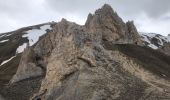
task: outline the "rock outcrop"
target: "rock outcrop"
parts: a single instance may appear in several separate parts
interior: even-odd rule
[[[18,69],[16,73],[11,81],[11,83],[12,83],[25,79],[32,77],[42,76],[43,75],[43,71],[40,65],[37,65],[39,64],[35,61],[39,58],[37,58],[35,52],[31,49],[33,48],[27,48],[23,53],[23,55],[22,55]]]
[[[135,26],[134,26],[133,22],[128,21],[130,22],[124,23],[123,21],[118,15],[117,13],[112,10],[111,6],[110,6],[106,4],[100,9],[96,10],[95,15],[89,14],[85,25],[90,32],[95,33],[100,33],[102,34],[102,38],[103,40],[112,41],[114,43],[121,43],[119,44],[128,43],[136,43],[141,44],[140,38]]]
[[[149,48],[141,47],[142,43],[139,35],[135,26],[131,21],[124,23],[122,19],[112,9],[109,5],[105,4],[102,8],[96,10],[95,14],[89,14],[85,25],[81,26],[75,23],[67,21],[66,19],[62,19],[62,21],[55,24],[51,31],[48,32],[40,38],[38,42],[32,46],[26,48],[22,55],[18,69],[16,73],[13,77],[10,82],[9,87],[19,83],[23,85],[23,80],[27,83],[35,78],[39,77],[43,77],[42,82],[38,79],[39,80],[35,82],[38,87],[32,86],[34,87],[32,91],[25,100],[91,100],[153,100],[170,99],[170,78],[170,66],[170,57]],[[10,90],[7,86],[4,90]],[[3,95],[1,95],[5,98],[10,98]],[[37,93],[37,88],[39,89]]]
[[[159,51],[161,51],[161,52],[166,54],[170,56],[170,43],[165,43],[164,46],[163,45],[160,49],[159,47]]]
[[[94,15],[90,14],[89,15],[86,23],[85,26],[81,26],[74,24],[76,23],[71,23],[64,19],[60,22],[53,28],[53,32],[50,33],[46,35],[39,41],[35,47],[30,48],[34,54],[33,53],[34,57],[31,58],[27,57],[23,57],[23,59],[21,59],[21,62],[17,73],[11,81],[11,82],[15,82],[23,79],[24,78],[34,76],[40,75],[43,73],[40,69],[42,65],[45,70],[46,63],[47,64],[48,62],[47,58],[48,59],[47,55],[51,55],[55,50],[56,47],[57,49],[61,48],[56,46],[61,45],[65,45],[65,43],[69,42],[69,46],[65,48],[71,48],[70,46],[81,48],[87,43],[89,45],[97,45],[101,44],[102,40],[107,41],[114,43],[124,44],[125,43],[135,44],[140,44],[140,38],[136,29],[133,23],[134,22],[128,22],[125,24],[119,16],[112,9],[109,5],[105,4],[102,8],[97,10]],[[27,50],[26,50],[23,55],[26,54],[30,56],[32,53]],[[41,63],[43,63],[44,64],[39,64],[39,62],[35,61],[37,59],[41,59]],[[29,75],[26,74],[28,69],[28,65],[30,69],[27,73],[30,73],[32,69],[32,73]],[[26,60],[28,59],[35,60],[31,62],[31,64]],[[64,51],[61,52],[57,50],[57,54],[60,54]],[[73,47],[71,51],[76,51]],[[35,69],[36,70],[38,71],[36,73]],[[41,65],[40,67],[37,65]],[[88,47],[88,48],[92,49],[89,47]],[[22,77],[24,77],[23,78],[19,78]]]
[[[135,27],[132,22],[128,22],[125,24],[112,9],[109,5],[104,5],[101,9],[97,10],[94,15],[90,14],[89,15],[85,26],[79,26],[73,23],[68,22],[64,20],[57,24],[51,34],[55,34],[55,39],[54,37],[55,44],[48,61],[46,74],[45,78],[42,82],[40,92],[36,94],[31,99],[54,100],[98,100],[105,99],[109,100],[120,99],[134,100],[139,99],[157,99],[156,95],[163,97],[169,98],[169,95],[162,95],[164,89],[157,87],[153,87],[157,85],[147,81],[142,77],[143,73],[141,68],[141,74],[134,75],[136,71],[132,71],[131,67],[135,67],[140,66],[139,69],[144,65],[138,65],[138,63],[133,63],[128,65],[129,62],[134,62],[128,60],[123,58],[115,57],[117,53],[115,54],[104,47],[106,42],[113,44],[136,44],[140,43],[139,36]],[[160,84],[156,81],[156,78],[153,78],[155,83]],[[166,83],[166,87],[170,88],[169,87],[167,80]],[[153,72],[146,72],[147,74],[151,74]],[[151,94],[150,93],[156,90],[158,91]],[[130,88],[132,92],[127,92]],[[150,94],[150,98],[146,96]],[[143,94],[139,93],[142,91]]]

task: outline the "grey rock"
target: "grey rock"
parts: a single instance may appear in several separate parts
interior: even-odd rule
[[[153,99],[157,99],[157,96],[164,98],[169,98],[168,94],[166,95],[162,95],[164,88],[161,88],[155,84],[158,83],[163,79],[157,79],[158,76],[150,72],[142,71],[146,69],[142,67],[143,65],[137,62],[131,58],[116,50],[110,51],[106,49],[103,43],[110,44],[125,44],[139,45],[135,43],[140,41],[137,31],[132,21],[125,24],[117,15],[110,6],[104,5],[101,9],[97,10],[94,15],[90,14],[89,15],[85,26],[79,26],[73,23],[63,20],[56,25],[52,34],[56,34],[55,40],[55,45],[48,60],[47,66],[47,70],[45,78],[42,82],[40,91],[32,97],[32,99],[39,98],[43,100],[107,100],[141,100],[145,99],[149,100]],[[168,81],[164,80],[162,82],[168,85]],[[149,81],[152,79],[153,83]],[[168,90],[169,92],[169,86],[167,86]],[[152,76],[147,76],[149,74]],[[134,71],[137,70],[137,72]]]
[[[95,14],[89,14],[85,25],[80,26],[75,23],[67,21],[66,19],[62,19],[61,22],[56,23],[52,30],[40,38],[40,40],[33,46],[28,48],[23,52],[19,66],[17,72],[11,80],[12,85],[22,81],[26,79],[27,81],[34,77],[45,76],[42,80],[41,85],[39,83],[40,88],[37,93],[33,92],[35,94],[27,99],[34,100],[153,100],[170,99],[170,81],[168,77],[170,76],[168,66],[170,65],[169,60],[169,56],[163,55],[159,52],[159,56],[154,55],[156,51],[144,47],[138,46],[142,44],[138,33],[133,23],[134,22],[130,22],[124,23],[122,19],[113,10],[109,5],[105,4],[102,8],[96,10]],[[151,64],[146,65],[147,61],[151,61]],[[164,58],[167,61],[163,61]]]
[[[160,51],[165,54],[170,56],[170,43],[164,43],[164,44],[160,49],[159,47],[159,51]]]
[[[114,12],[110,5],[106,4],[100,9],[96,10],[95,15],[89,14],[85,25],[90,32],[94,33],[94,32],[98,33],[102,33],[102,38],[103,40],[112,41],[114,43],[131,43],[133,44],[138,42],[139,45],[141,45],[140,37],[137,31],[135,26],[134,26],[133,22],[129,22],[125,23],[123,21],[118,15],[115,11]]]
[[[36,55],[34,51],[33,52],[32,48],[27,48],[24,52],[21,58],[20,63],[18,69],[16,73],[13,77],[10,82],[11,84],[15,82],[22,81],[20,80],[26,79],[32,77],[42,76],[43,75],[43,71],[42,68],[36,65],[36,59],[35,55]]]

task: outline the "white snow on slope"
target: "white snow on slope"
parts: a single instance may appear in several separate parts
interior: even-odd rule
[[[159,40],[158,44],[161,46],[163,46],[166,41],[167,43],[170,42],[170,36],[163,36],[158,34],[152,33],[140,33],[141,36],[143,41],[147,42],[148,43],[147,47],[148,46],[154,49],[158,49],[159,47],[156,45],[151,43],[151,39],[155,38]]]
[[[153,44],[151,44],[147,45],[153,49],[158,49],[158,47]]]
[[[5,35],[5,37],[12,35],[13,34],[7,34],[9,35]]]
[[[7,34],[4,34],[0,36],[0,38],[5,36]]]
[[[14,56],[9,59],[2,62],[0,66],[1,66],[10,61],[15,57],[17,56]]]
[[[3,43],[9,41],[9,38],[8,40],[4,40],[0,41],[0,43]]]
[[[27,46],[27,43],[24,43],[24,44],[18,47],[16,51],[16,53],[20,53],[24,51],[24,50]]]
[[[165,37],[167,38],[168,42],[170,42],[170,36]]]
[[[52,29],[50,25],[43,25],[45,26],[41,26],[40,29],[34,29],[26,31],[27,34],[25,34],[21,37],[28,37],[29,41],[29,46],[32,46],[33,45],[38,41],[39,37],[46,33],[47,28],[48,29],[51,30]]]
[[[2,37],[6,37],[12,35],[12,33],[8,34],[6,34],[0,35],[0,39]]]

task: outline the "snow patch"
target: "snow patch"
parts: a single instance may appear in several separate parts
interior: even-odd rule
[[[13,34],[7,34],[9,35],[5,35],[5,37],[12,35]]]
[[[0,38],[5,37],[12,35],[12,33],[8,34],[6,34],[0,35]]]
[[[27,43],[24,43],[24,44],[18,47],[16,51],[16,53],[20,53],[24,51],[24,50],[27,46]]]
[[[148,46],[154,49],[158,49],[159,47],[151,43],[151,41],[154,37],[155,38],[159,40],[158,44],[161,46],[163,46],[166,41],[167,43],[170,42],[170,36],[163,36],[158,34],[152,33],[140,33],[141,36],[143,41],[144,41],[148,43],[147,47]]]
[[[153,49],[158,49],[158,47],[153,44],[151,44],[147,45]]]
[[[38,41],[39,37],[45,34],[47,29],[51,30],[52,29],[50,25],[43,25],[45,26],[41,26],[40,29],[34,29],[26,31],[27,34],[25,34],[21,37],[28,37],[29,41],[29,46],[32,46],[33,45]]]
[[[0,41],[0,43],[3,43],[9,41],[9,39],[5,40]]]
[[[0,38],[5,36],[7,34],[4,34],[0,36]]]
[[[147,47],[148,46],[154,49],[158,49],[158,47],[151,43],[151,42],[147,36],[147,35],[142,34],[141,36],[143,41],[147,42],[148,43]]]
[[[2,62],[0,66],[1,66],[12,60],[12,59],[16,57],[17,56],[14,56],[9,59]]]
[[[170,42],[170,36],[167,36],[167,41]]]

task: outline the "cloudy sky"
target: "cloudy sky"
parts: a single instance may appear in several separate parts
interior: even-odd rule
[[[119,15],[124,21],[133,20],[134,20],[135,24],[137,27],[138,31],[145,32],[152,32],[159,33],[165,35],[169,34],[170,32],[170,8],[169,3],[170,5],[170,0],[0,0],[0,33],[10,31],[26,26],[52,21],[57,21],[57,22],[61,20],[61,18],[65,18],[70,21],[73,21],[77,23],[82,25],[85,23],[88,13],[91,12],[93,13],[96,9],[100,8],[102,5],[106,3],[111,5],[112,7]]]

